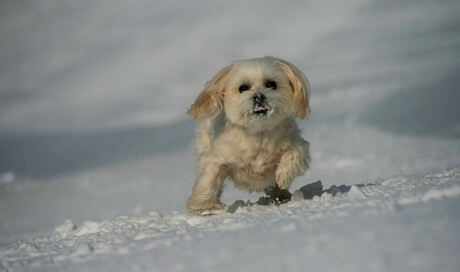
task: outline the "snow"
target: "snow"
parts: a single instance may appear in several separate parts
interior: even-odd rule
[[[162,271],[280,271],[457,271],[460,264],[459,232],[460,102],[459,82],[460,36],[458,32],[460,5],[455,1],[388,2],[356,0],[343,2],[331,1],[229,1],[83,1],[39,0],[35,1],[3,1],[0,5],[0,193],[0,271],[74,271]],[[193,153],[194,121],[185,115],[186,109],[216,71],[236,59],[259,57],[266,55],[278,56],[295,64],[308,76],[312,89],[310,119],[299,123],[311,149],[312,165],[307,174],[295,180],[292,191],[320,179],[324,187],[347,185],[351,190],[334,196],[326,193],[305,201],[298,192],[291,203],[278,207],[238,207],[234,212],[199,217],[187,214],[184,207],[195,177],[195,159]],[[262,195],[240,192],[228,181],[222,199],[228,206],[238,200],[256,200]]]
[[[454,271],[460,264],[458,256],[460,238],[458,228],[460,221],[458,206],[460,202],[460,167],[419,176],[399,176],[374,184],[351,186],[350,192],[334,195],[326,193],[309,200],[293,201],[283,205],[241,207],[234,213],[221,213],[209,216],[202,216],[176,212],[169,213],[153,212],[144,217],[123,216],[99,222],[87,221],[78,226],[69,219],[56,227],[53,234],[20,240],[1,247],[0,255],[4,269],[47,269],[84,270],[114,269],[122,271],[150,268],[157,270],[193,271],[212,270],[236,271],[257,270],[270,263],[264,271],[298,270],[303,268],[351,271],[408,271]]]

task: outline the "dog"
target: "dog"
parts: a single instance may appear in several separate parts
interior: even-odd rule
[[[269,196],[271,192],[288,189],[296,177],[305,173],[310,165],[309,144],[301,136],[294,118],[306,119],[310,112],[309,102],[310,96],[310,89],[308,80],[302,72],[289,62],[273,57],[262,57],[253,59],[239,60],[222,69],[208,82],[187,113],[198,121],[196,137],[197,176],[191,195],[185,203],[189,212],[198,213],[208,210],[223,210],[225,206],[220,200],[224,179],[228,178],[234,181],[237,188],[249,191],[265,191]]]

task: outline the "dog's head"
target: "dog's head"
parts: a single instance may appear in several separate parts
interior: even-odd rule
[[[285,61],[271,57],[261,58],[237,61],[219,71],[212,80],[207,83],[205,88],[187,113],[199,120],[203,120],[212,116],[223,109],[228,120],[235,124],[256,130],[270,129],[287,118],[292,116],[302,118],[307,118],[309,111],[309,83],[305,76],[293,65]]]

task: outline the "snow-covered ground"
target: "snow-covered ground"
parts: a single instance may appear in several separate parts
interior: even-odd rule
[[[255,270],[280,271],[456,271],[460,264],[460,168],[460,22],[458,1],[250,1],[90,1],[38,0],[34,1],[1,1],[0,9],[0,270],[93,270],[242,271]],[[326,186],[367,184],[335,197],[326,194],[312,200],[293,202],[282,207],[244,208],[233,214],[199,217],[186,214],[184,204],[193,184],[195,163],[193,153],[194,121],[184,115],[185,110],[215,72],[235,59],[274,55],[291,61],[304,71],[312,85],[312,113],[310,119],[301,123],[303,135],[311,144],[312,166],[308,173],[294,182],[293,190],[319,179]],[[257,199],[260,195],[237,191],[229,181],[222,200],[229,204],[238,199]]]
[[[377,183],[351,187],[349,193],[334,195],[324,194],[311,200],[294,201],[279,207],[273,206],[256,206],[239,208],[234,214],[225,213],[211,216],[201,216],[175,212],[163,214],[159,211],[151,211],[146,217],[122,216],[99,222],[87,221],[79,225],[69,219],[57,226],[52,234],[38,238],[17,241],[1,248],[0,255],[5,269],[55,270],[84,271],[254,271],[381,271],[457,271],[459,263],[460,239],[459,231],[460,217],[460,167],[421,176],[399,176]]]

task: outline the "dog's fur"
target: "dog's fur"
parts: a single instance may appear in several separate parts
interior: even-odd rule
[[[191,195],[187,201],[187,209],[192,212],[200,212],[206,210],[223,209],[224,205],[220,201],[224,178],[229,178],[233,180],[238,188],[250,191],[261,191],[277,186],[281,189],[289,188],[296,176],[304,174],[310,164],[309,143],[302,139],[294,119],[296,117],[303,119],[309,115],[309,98],[310,90],[308,80],[295,66],[283,60],[271,57],[236,61],[218,72],[205,88],[188,111],[199,123],[197,131],[196,152],[198,163],[198,175]],[[265,96],[261,101],[253,96]],[[268,81],[275,82],[276,86],[270,85]]]

